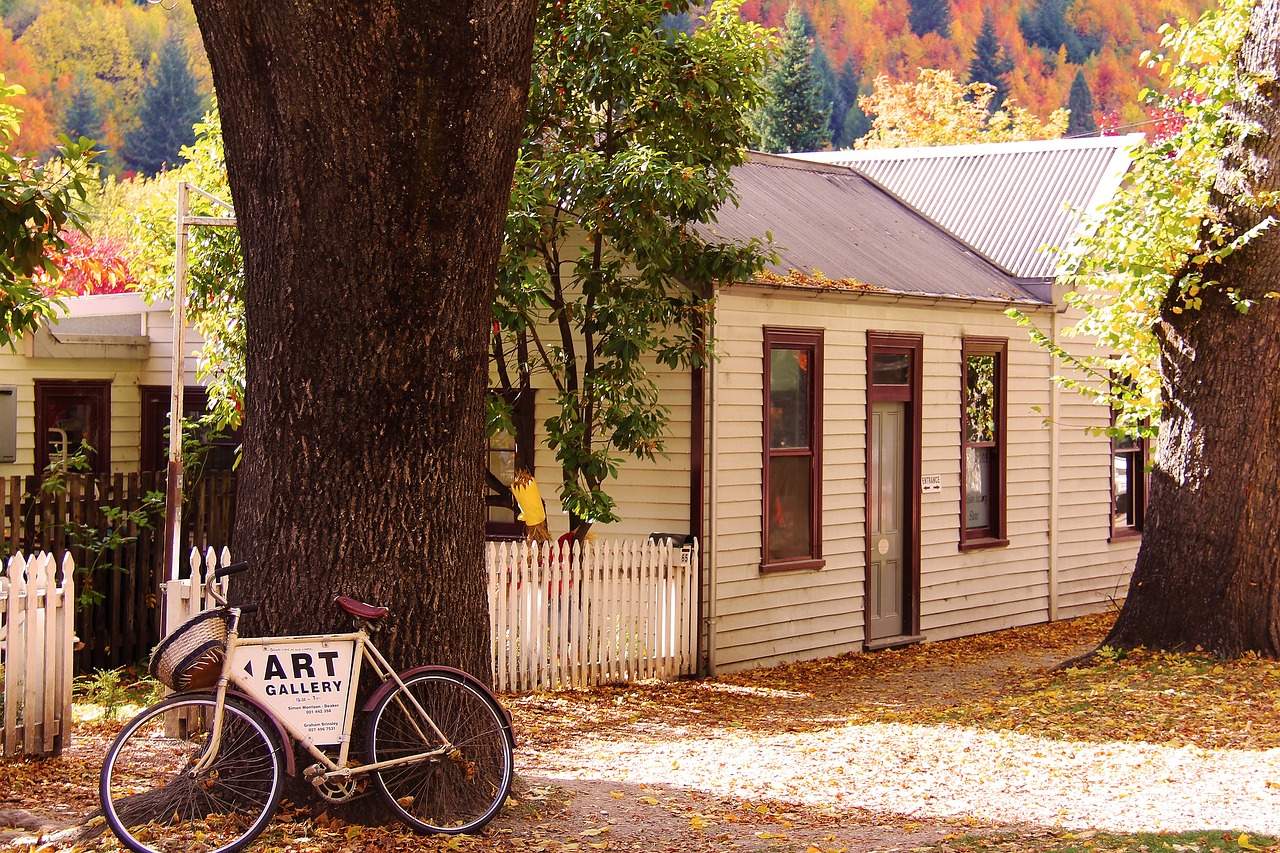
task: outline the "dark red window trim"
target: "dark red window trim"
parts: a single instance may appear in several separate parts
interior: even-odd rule
[[[966,550],[1007,545],[1007,410],[1008,340],[999,338],[967,337],[963,339],[960,378],[961,391],[960,454],[960,549]],[[992,355],[996,357],[994,439],[990,442],[971,442],[968,437],[966,415],[968,399],[968,357]],[[994,447],[996,471],[990,472],[989,478],[993,492],[988,525],[980,528],[967,528],[968,513],[966,481],[967,450],[971,447]]]
[[[820,569],[825,565],[822,555],[822,468],[823,330],[764,327],[763,332],[763,391],[762,424],[763,447],[761,572]],[[771,462],[774,458],[800,457],[809,459],[810,554],[801,557],[770,561],[770,517],[769,506]],[[770,408],[771,392],[771,354],[774,349],[799,349],[809,352],[811,363],[808,408],[808,425],[809,445],[805,447],[772,448]]]

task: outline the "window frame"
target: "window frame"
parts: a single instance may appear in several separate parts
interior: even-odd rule
[[[960,369],[960,410],[959,549],[963,551],[1005,546],[1009,544],[1007,526],[1007,454],[1008,338],[966,337],[962,339]],[[994,422],[995,440],[987,442],[971,442],[968,437],[967,413],[969,392],[968,385],[968,363],[971,356],[994,356],[997,361],[995,373],[996,384]],[[993,491],[988,524],[984,527],[968,528],[967,456],[969,448],[994,448],[993,460],[996,470],[990,473],[989,482]]]
[[[96,407],[99,414],[98,422],[90,426],[94,437],[89,443],[95,448],[90,468],[84,473],[109,474],[112,436],[111,425],[111,379],[91,380],[35,379],[34,384],[35,417],[34,422],[35,437],[34,460],[36,477],[43,478],[50,464],[49,444],[47,434],[49,427],[45,421],[46,405],[51,397],[80,397]]]
[[[820,569],[826,564],[822,556],[822,446],[823,363],[824,329],[764,327],[762,346],[762,483],[761,506],[761,557],[759,569],[762,573]],[[809,501],[810,548],[807,556],[775,560],[770,559],[770,523],[769,502],[772,460],[781,458],[809,458]],[[806,447],[773,448],[770,411],[772,354],[774,350],[808,350],[811,362],[807,418],[809,443]]]
[[[1110,461],[1108,473],[1109,488],[1111,496],[1109,517],[1110,541],[1140,538],[1144,529],[1149,480],[1147,471],[1148,439],[1144,437],[1132,437],[1134,447],[1120,449],[1117,444],[1125,437],[1113,435],[1110,439]],[[1138,472],[1133,478],[1132,504],[1127,514],[1132,516],[1134,522],[1117,525],[1117,498],[1115,468],[1116,458],[1121,455],[1129,457],[1131,466],[1136,463]],[[1111,423],[1114,428],[1116,420],[1116,411],[1111,409]]]
[[[491,389],[490,393],[503,394],[513,408],[513,425],[516,429],[515,440],[515,460],[517,469],[522,468],[534,473],[535,436],[535,392],[531,389],[506,392]],[[490,484],[486,481],[485,498],[486,513],[484,535],[486,541],[517,541],[526,538],[527,528],[523,521],[498,521],[489,519],[488,510],[492,507],[511,509],[517,516],[520,510],[513,496],[506,502],[503,495],[494,493]],[[493,450],[487,438],[485,444],[485,474],[491,474],[489,467],[489,455]]]

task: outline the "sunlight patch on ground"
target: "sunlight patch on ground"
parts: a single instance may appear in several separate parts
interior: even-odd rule
[[[797,802],[820,808],[861,808],[923,819],[966,817],[995,823],[1119,832],[1221,829],[1272,835],[1280,833],[1280,749],[1249,751],[1134,743],[1082,743],[968,728],[877,723],[769,736],[732,731],[713,738],[687,737],[641,744],[587,736],[575,746],[535,756],[538,772],[554,778],[591,778],[638,784],[662,784],[727,796]]]

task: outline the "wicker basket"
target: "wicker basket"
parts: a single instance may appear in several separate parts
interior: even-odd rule
[[[153,677],[174,690],[186,690],[206,688],[215,684],[221,673],[222,663],[225,656],[229,617],[224,609],[214,609],[201,612],[181,625],[162,640],[152,652],[149,670]]]

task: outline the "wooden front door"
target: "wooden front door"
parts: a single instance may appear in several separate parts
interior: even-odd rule
[[[921,435],[920,402],[922,341],[920,337],[876,332],[868,335],[866,525],[865,642],[868,648],[894,646],[919,638],[919,574],[920,508],[918,482],[921,465]]]
[[[904,524],[907,514],[904,504],[905,481],[906,404],[901,402],[872,403],[870,436],[871,450],[870,484],[868,492],[867,525],[870,547],[867,599],[867,638],[872,641],[910,633],[904,621],[908,580],[903,556]]]

